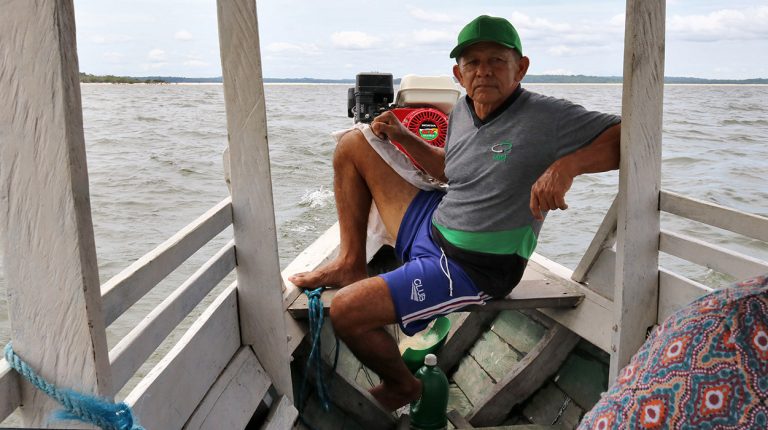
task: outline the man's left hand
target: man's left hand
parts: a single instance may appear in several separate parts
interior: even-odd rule
[[[573,176],[565,172],[556,162],[546,170],[532,186],[530,204],[530,209],[535,219],[542,221],[544,220],[543,212],[556,209],[566,210],[568,206],[565,201],[565,194],[570,188],[573,182]]]

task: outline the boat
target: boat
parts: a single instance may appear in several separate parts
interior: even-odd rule
[[[99,283],[90,210],[72,0],[9,1],[0,19],[0,100],[9,101],[0,110],[3,139],[0,162],[0,204],[14,353],[50,384],[111,401],[176,326],[228,273],[235,272],[238,280],[219,293],[173,347],[123,399],[140,425],[147,429],[344,428],[394,429],[407,427],[407,413],[396,416],[382,409],[366,391],[374,377],[340,345],[338,366],[332,366],[335,344],[328,324],[322,332],[322,371],[334,375],[328,388],[335,405],[326,413],[311,396],[305,405],[298,397],[308,355],[308,327],[299,289],[286,280],[289,274],[314,269],[338,252],[338,224],[329,229],[282,271],[279,267],[268,150],[256,4],[254,0],[218,0],[218,18],[231,163],[231,195],[104,284]],[[665,2],[627,1],[622,112],[622,155],[618,195],[575,271],[538,255],[533,257],[520,286],[506,298],[452,317],[452,326],[439,361],[453,381],[449,416],[456,429],[508,425],[512,428],[573,428],[643,343],[648,329],[711,288],[659,266],[660,251],[741,279],[768,271],[766,262],[685,234],[660,230],[659,217],[663,211],[768,243],[768,218],[661,190],[660,184]],[[111,350],[107,348],[105,329],[201,247],[231,225],[234,237],[173,292]],[[35,388],[4,360],[0,362],[0,421],[16,411],[28,428],[50,428],[63,424],[49,418],[60,406]],[[372,239],[366,244],[372,271],[392,265],[391,249]]]

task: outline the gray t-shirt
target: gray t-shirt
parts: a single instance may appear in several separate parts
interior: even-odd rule
[[[449,229],[470,232],[496,232],[513,230],[529,226],[537,236],[542,223],[534,219],[529,208],[531,187],[544,171],[556,160],[587,145],[608,128],[620,122],[619,116],[590,111],[569,101],[546,96],[519,88],[513,103],[485,123],[480,122],[469,105],[471,101],[464,97],[459,100],[450,115],[446,148],[446,162],[445,173],[449,181],[448,191],[434,214],[433,222]]]

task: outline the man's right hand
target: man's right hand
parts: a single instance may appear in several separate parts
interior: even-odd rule
[[[445,151],[441,148],[435,147],[428,144],[405,127],[391,111],[387,111],[375,118],[371,124],[371,129],[376,136],[380,138],[393,140],[401,144],[407,152],[421,167],[427,174],[440,181],[447,183],[447,179],[444,172],[445,166]]]
[[[391,111],[387,111],[374,118],[371,124],[371,129],[376,136],[382,139],[390,139],[402,143],[410,137],[412,136],[416,138],[400,121]]]

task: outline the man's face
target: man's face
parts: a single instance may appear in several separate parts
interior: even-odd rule
[[[491,42],[480,42],[470,46],[463,51],[456,66],[454,66],[454,75],[476,104],[486,105],[494,108],[500,105],[511,95],[527,72],[529,61],[527,57],[523,57],[518,61],[515,51],[499,44]]]

